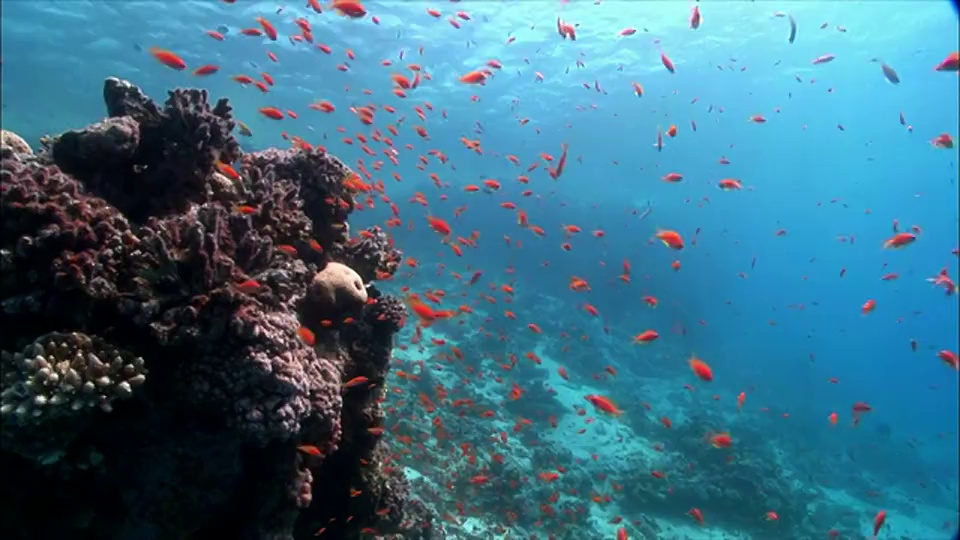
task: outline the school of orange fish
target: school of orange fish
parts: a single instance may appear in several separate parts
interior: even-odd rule
[[[376,59],[383,68],[382,86],[362,90],[366,104],[332,98],[294,105],[264,104],[257,113],[276,122],[297,122],[299,105],[325,115],[347,106],[358,124],[338,127],[342,144],[360,148],[373,162],[360,159],[353,165],[357,173],[346,180],[355,194],[354,208],[372,213],[383,211],[386,228],[426,228],[436,236],[437,250],[444,250],[442,270],[459,264],[467,269],[464,273],[448,271],[462,291],[418,290],[416,272],[421,263],[409,253],[405,262],[408,272],[397,275],[407,299],[416,333],[399,349],[434,348],[430,361],[462,365],[464,380],[483,371],[503,370],[496,380],[504,386],[504,400],[523,399],[524,388],[510,379],[509,372],[520,360],[515,353],[484,369],[441,337],[425,339],[423,329],[452,324],[482,325],[485,321],[473,312],[478,304],[510,303],[516,288],[537,286],[517,281],[488,284],[490,293],[471,293],[487,271],[501,273],[501,268],[482,269],[469,250],[480,250],[481,231],[461,232],[457,220],[466,207],[457,207],[446,220],[439,215],[452,189],[475,195],[476,206],[487,204],[510,211],[510,224],[544,242],[559,232],[561,251],[571,251],[584,229],[571,223],[554,232],[530,222],[522,201],[550,199],[549,188],[538,189],[538,184],[568,180],[571,148],[563,143],[556,158],[546,151],[530,157],[487,148],[497,143],[485,140],[481,131],[475,139],[461,136],[459,143],[468,151],[492,160],[507,160],[520,171],[514,178],[487,178],[474,183],[441,180],[440,168],[457,170],[444,149],[424,149],[431,139],[428,124],[439,116],[446,120],[448,112],[416,97],[418,88],[435,80],[454,81],[477,89],[471,100],[476,102],[489,92],[495,92],[499,77],[506,77],[505,60],[489,59],[479,68],[465,73],[432,72],[429,67],[429,44],[416,49],[423,63],[408,63],[401,51],[397,59]],[[354,63],[375,60],[316,38],[309,18],[287,15],[280,6],[274,13],[257,16],[236,36],[210,29],[205,34],[217,42],[233,39],[289,40],[290,44],[340,58],[339,71],[348,73]],[[475,409],[470,398],[451,400],[446,389],[439,387],[434,396],[419,394],[423,422],[432,422],[434,437],[446,437],[441,416],[432,415],[439,406],[489,419],[504,415],[500,411]],[[343,25],[373,25],[373,32],[380,23],[374,9],[357,0],[335,0],[328,5],[306,1],[312,17],[339,15]],[[417,169],[430,180],[432,192],[418,192],[406,203],[389,197],[390,184],[410,181],[395,170],[403,160],[415,160]],[[423,444],[395,431],[372,427],[391,442],[397,464],[414,464],[425,452]],[[155,46],[149,52],[161,65],[199,77],[213,77],[221,71],[218,65],[207,64],[191,69],[176,52]],[[422,360],[410,366],[398,359],[392,374],[396,382],[388,394],[394,412],[406,405],[403,381],[417,380],[416,369],[429,369]],[[678,230],[658,229],[650,239],[675,253],[670,268],[681,272],[681,254],[697,241],[696,234],[688,241]],[[895,219],[886,239],[876,249],[907,249],[924,238],[920,226],[902,227]],[[443,9],[426,7],[423,17],[458,28],[478,21],[457,4]],[[466,481],[480,489],[492,481],[479,450],[467,444],[461,449],[477,472]],[[236,74],[230,78],[240,85],[257,87],[267,101],[276,81],[267,71],[256,75]],[[590,20],[575,23],[556,16],[553,39],[579,46],[578,30]],[[677,11],[690,31],[708,32],[699,4],[684,6],[677,2]],[[600,415],[615,417],[626,412],[607,395],[589,394],[583,398]],[[691,384],[708,385],[714,378],[714,371],[705,359],[690,357]],[[927,281],[944,294],[952,297],[957,287],[947,267],[932,270]],[[683,135],[676,124],[650,133],[656,153],[665,151],[666,141],[682,141]],[[942,62],[930,68],[934,77],[956,76],[960,65],[960,54],[945,51]],[[733,436],[727,431],[706,433],[704,444],[727,450],[737,445]],[[950,133],[932,133],[929,144],[937,151],[953,151],[956,139]],[[518,321],[518,314],[508,309],[502,315],[519,326],[518,332],[544,333],[537,321]],[[725,192],[753,189],[738,178],[719,178],[714,185]],[[934,355],[952,370],[960,369],[957,351],[945,346]],[[631,342],[652,347],[661,335],[653,327],[636,333]],[[517,200],[482,198],[500,191],[507,182],[519,184]],[[530,481],[553,482],[563,476],[563,466],[553,471],[531,471]],[[893,67],[876,58],[886,83],[900,85],[900,76]],[[854,404],[849,414],[854,426],[873,408],[863,401]],[[592,290],[588,280],[570,275],[569,290],[586,295]],[[772,17],[789,21],[788,43],[797,39],[797,22],[791,14],[777,11]],[[628,286],[633,278],[631,262],[624,260],[615,281]],[[284,131],[282,137],[295,147],[312,148],[316,143]],[[669,75],[679,69],[664,49],[659,51],[659,62]],[[637,305],[654,308],[659,304],[658,294],[637,295]],[[883,529],[888,513],[879,509],[871,526],[875,537]],[[229,178],[241,178],[233,163],[218,163],[219,170]],[[858,307],[865,317],[881,307],[869,297]],[[577,305],[592,317],[602,317],[597,306],[577,299]],[[656,179],[668,183],[682,183],[685,175],[671,171]],[[628,26],[609,38],[625,40],[639,31]],[[811,65],[828,64],[837,58],[831,53],[812,58]],[[624,90],[642,99],[646,91],[639,81]],[[273,50],[264,50],[269,60],[282,70],[282,59]],[[516,36],[503,36],[502,52],[507,57]],[[687,514],[702,526],[705,513],[694,507]],[[842,413],[833,411],[823,422],[836,426]],[[768,123],[768,117],[756,113],[747,119],[754,124]],[[748,396],[744,390],[736,396],[737,411],[743,408]],[[523,239],[507,237],[503,240],[513,248],[522,248]],[[896,281],[900,276],[894,270],[877,277],[883,281]],[[447,297],[458,294],[468,299],[455,308]],[[823,24],[819,30],[847,32],[843,26]],[[617,540],[627,540],[630,530],[625,526],[618,528]],[[496,451],[494,440],[488,452],[494,460],[506,458]],[[345,388],[370,383],[364,379],[345,382]],[[601,240],[606,231],[598,227],[588,233]],[[301,329],[301,337],[310,344],[314,338],[307,329]],[[762,519],[777,521],[777,509],[771,509]],[[241,204],[236,211],[248,214],[257,210]],[[582,53],[573,53],[579,68],[586,60]],[[572,377],[563,366],[557,373],[567,381]],[[539,365],[540,359],[531,351],[524,357]],[[605,93],[598,81],[584,86]],[[250,128],[240,122],[241,135],[251,136]],[[909,131],[913,130],[901,112],[900,124]],[[517,116],[521,130],[531,119]],[[659,421],[669,429],[672,421],[664,415]],[[556,429],[555,421],[550,425],[533,426],[537,429]],[[959,252],[955,249],[943,259],[956,258]],[[916,353],[919,344],[911,339],[910,348]],[[517,424],[525,427],[534,421],[522,419]],[[465,505],[458,501],[459,516],[463,516]],[[534,73],[536,81],[544,81],[544,73]],[[775,236],[786,236],[786,228],[774,232]],[[652,471],[653,477],[664,478],[664,472]],[[698,129],[694,120],[690,122],[691,133]],[[719,158],[722,166],[730,163],[726,157]],[[456,521],[458,517],[448,514],[443,518]],[[612,379],[617,370],[606,368]],[[462,256],[473,264],[459,263]]]

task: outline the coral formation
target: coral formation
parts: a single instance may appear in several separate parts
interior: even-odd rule
[[[380,405],[394,337],[405,321],[405,309],[398,299],[379,293],[372,281],[395,272],[401,255],[377,227],[352,238],[346,221],[354,207],[350,168],[323,151],[299,148],[243,154],[231,133],[235,123],[226,99],[210,106],[206,91],[176,89],[161,108],[129,82],[110,78],[103,88],[109,119],[47,140],[37,155],[17,136],[4,131],[0,187],[3,197],[0,218],[0,344],[3,371],[0,470],[5,478],[0,528],[6,538],[203,538],[214,534],[253,539],[307,538],[323,527],[326,538],[353,538],[363,531],[386,537],[437,538],[427,508],[410,497],[401,467],[393,465],[379,441],[384,418]],[[371,384],[342,386],[362,376]]]
[[[359,275],[351,268],[343,264],[335,262],[329,262],[323,269],[315,275],[309,287],[307,295],[307,305],[312,313],[311,319],[327,319],[330,314],[345,313],[356,311],[366,303],[368,299],[367,291]]]
[[[117,349],[99,339],[76,333],[67,334],[51,333],[38,338],[21,352],[12,354],[0,350],[0,360],[4,368],[0,408],[3,446],[24,456],[41,462],[59,459],[60,454],[91,417],[94,407],[109,413],[115,400],[132,397],[134,390],[145,382],[147,372],[143,359]]]
[[[5,154],[17,155],[21,154],[26,155],[32,155],[33,151],[27,142],[17,134],[7,130],[0,130],[0,149]]]

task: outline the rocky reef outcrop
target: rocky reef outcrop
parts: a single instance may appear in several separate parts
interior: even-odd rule
[[[0,362],[2,377],[0,448],[0,533],[7,539],[185,539],[214,537],[272,540],[313,537],[321,528],[325,539],[355,538],[362,534],[391,538],[436,538],[438,534],[425,507],[410,496],[402,471],[390,466],[380,441],[385,412],[380,409],[393,338],[406,319],[402,302],[377,290],[373,280],[394,273],[401,256],[378,227],[353,236],[347,222],[358,186],[355,173],[335,157],[304,145],[244,154],[233,136],[232,108],[223,98],[212,105],[205,90],[175,89],[161,106],[129,82],[110,78],[103,89],[109,117],[99,123],[47,139],[36,154],[18,137],[5,131],[0,152]]]

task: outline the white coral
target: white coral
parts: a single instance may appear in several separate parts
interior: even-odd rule
[[[50,418],[68,416],[94,408],[110,413],[114,400],[132,397],[134,389],[145,382],[147,372],[143,358],[135,357],[100,340],[78,333],[63,334],[53,333],[40,337],[21,352],[11,353],[3,350],[1,360],[5,368],[2,391],[0,395],[0,415],[11,417],[19,423],[39,424]]]

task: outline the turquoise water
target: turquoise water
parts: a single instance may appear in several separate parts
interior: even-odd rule
[[[102,119],[102,79],[113,75],[133,81],[157,99],[175,86],[201,86],[231,102],[253,136],[241,139],[247,149],[289,145],[282,133],[321,145],[379,181],[400,213],[390,232],[408,259],[386,289],[393,293],[444,291],[439,307],[469,311],[422,329],[411,321],[398,341],[388,400],[390,423],[386,443],[453,538],[615,538],[621,527],[632,538],[860,538],[872,535],[874,515],[887,511],[880,538],[944,539],[957,527],[957,373],[936,357],[939,350],[957,351],[957,297],[926,281],[943,269],[957,279],[957,149],[935,148],[929,141],[943,133],[958,135],[957,74],[932,70],[957,46],[957,20],[949,2],[703,2],[700,29],[690,29],[687,2],[366,2],[367,16],[353,20],[299,4],[236,2],[3,2],[3,125],[37,146],[40,136]],[[353,216],[358,227],[393,218],[387,201],[377,196],[374,207]],[[896,223],[902,232],[918,226],[917,241],[901,250],[882,249]],[[408,65],[420,65],[421,84],[397,97],[390,74],[415,75]],[[457,79],[495,59],[503,65],[480,87]],[[260,15],[278,27],[279,40],[241,35]],[[189,67],[181,72],[162,65],[148,52],[154,46],[179,54]],[[288,36],[301,34],[296,18],[304,17],[330,54]],[[652,238],[659,228],[675,230],[685,238],[684,250],[671,250]],[[605,395],[624,412],[619,417],[598,412],[584,396]],[[266,93],[230,80],[232,75],[274,78]],[[693,355],[711,365],[713,382],[698,380],[687,363]],[[427,227],[428,214],[448,221],[454,231],[448,241]],[[292,110],[298,117],[272,121],[257,112],[262,106]],[[556,18],[578,25],[576,42],[558,36]],[[554,181],[545,170],[557,165],[564,143],[570,148],[563,174]],[[373,125],[362,124],[350,107],[377,106]],[[715,449],[706,436],[729,431],[733,446]],[[660,335],[652,344],[633,344],[633,337],[650,328]],[[679,130],[656,150],[657,132],[673,125]],[[490,178],[502,184],[498,190],[464,191]],[[719,190],[723,177],[741,180],[742,190]],[[885,79],[880,62],[897,70],[899,85]],[[212,63],[220,72],[200,78],[191,71]],[[336,106],[330,114],[308,108],[323,99]],[[792,15],[799,29],[790,44],[789,21],[775,11]],[[545,235],[517,223],[521,210]],[[855,401],[873,407],[853,423]],[[589,291],[570,288],[574,276],[588,281]],[[672,58],[675,74],[663,68],[660,51]],[[683,175],[680,183],[661,180],[669,172]],[[703,514],[702,526],[688,513],[695,507]]]

